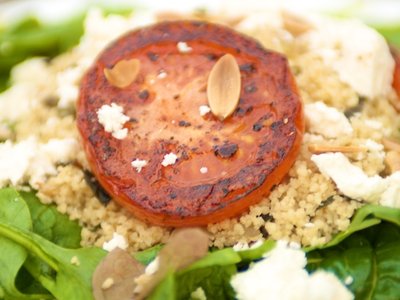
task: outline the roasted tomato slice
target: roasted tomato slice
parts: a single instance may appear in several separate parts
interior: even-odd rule
[[[154,224],[168,226],[184,226],[205,225],[238,215],[257,202],[283,179],[297,156],[304,128],[301,101],[286,58],[280,54],[265,49],[255,41],[226,27],[202,22],[177,21],[161,23],[131,32],[118,39],[101,54],[82,80],[77,111],[78,126],[89,162],[95,175],[104,188],[121,204],[128,208],[136,217]],[[210,114],[203,116],[199,113],[199,107],[207,104],[207,79],[211,69],[218,59],[228,53],[234,56],[240,68],[241,78],[240,100],[234,114],[222,121]],[[120,105],[130,120],[123,125],[129,130],[127,138],[117,139],[107,132],[99,122],[97,112],[103,105],[113,103]],[[114,87],[105,79],[104,68],[111,68],[120,61],[138,59],[140,63],[140,70],[136,80],[125,88]],[[167,153],[174,153],[178,158],[176,163],[165,167],[161,163]],[[136,159],[146,160],[147,164],[139,173],[130,163]],[[183,41],[186,49],[179,49]]]
[[[391,52],[395,61],[395,68],[393,78],[393,82],[392,84],[399,98],[400,96],[400,54],[399,52],[400,50],[396,49],[393,48]]]

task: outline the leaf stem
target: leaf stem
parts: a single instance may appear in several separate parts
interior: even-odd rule
[[[12,241],[22,246],[29,251],[30,251],[45,262],[52,268],[57,272],[59,271],[59,267],[56,261],[55,261],[26,233],[22,230],[16,229],[6,223],[0,222],[0,235],[11,240]]]

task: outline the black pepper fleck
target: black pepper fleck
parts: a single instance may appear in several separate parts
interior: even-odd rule
[[[180,120],[178,124],[180,127],[187,127],[191,126],[191,123],[183,120]]]
[[[243,64],[239,66],[240,71],[249,72],[254,72],[255,70],[255,68],[253,64],[251,63],[245,63],[247,64]]]
[[[148,52],[147,55],[150,60],[153,61],[153,62],[158,60],[159,56],[159,55],[152,52]]]
[[[238,149],[238,145],[233,143],[226,143],[226,144],[214,146],[214,151],[215,155],[219,156],[223,158],[229,158],[233,156],[237,151]]]
[[[206,58],[211,61],[213,61],[217,59],[218,57],[214,54],[210,53],[206,53],[208,54],[205,54]]]
[[[145,90],[140,91],[138,97],[139,95],[139,98],[143,100],[147,100],[149,97],[149,91],[145,89]]]
[[[253,126],[253,131],[258,132],[263,128],[263,125],[259,123],[255,123]]]

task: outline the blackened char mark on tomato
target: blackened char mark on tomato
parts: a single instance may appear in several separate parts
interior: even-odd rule
[[[294,80],[285,57],[277,53],[266,50],[257,42],[222,26],[198,22],[170,22],[156,25],[129,33],[112,44],[100,55],[97,61],[82,80],[77,112],[78,127],[82,136],[85,150],[94,173],[106,190],[141,219],[160,225],[184,226],[203,225],[237,215],[256,202],[275,185],[281,181],[293,163],[298,153],[304,127],[301,103]],[[233,54],[241,67],[242,87],[238,110],[222,123],[210,114],[199,122],[190,118],[190,114],[198,114],[197,109],[184,116],[177,114],[175,130],[204,131],[192,142],[179,143],[179,136],[169,136],[149,144],[145,137],[134,139],[138,126],[143,126],[139,119],[144,115],[135,115],[136,109],[131,109],[132,104],[145,114],[145,106],[153,100],[158,90],[146,84],[145,73],[139,74],[137,80],[125,89],[118,89],[108,83],[103,73],[104,68],[113,66],[122,59],[141,57],[144,67],[157,74],[162,66],[172,68],[166,71],[177,72],[178,78],[169,76],[163,79],[163,83],[176,82],[186,77],[185,85],[192,82],[185,72],[197,76],[207,74],[217,59],[226,53]],[[128,138],[121,140],[114,139],[98,122],[96,112],[101,106],[114,102],[127,110],[128,117],[137,121],[124,124],[129,130]],[[223,160],[218,177],[209,167],[211,174],[201,174],[199,169],[210,160]],[[167,115],[162,115],[159,120],[147,119],[145,124],[151,124],[148,130],[163,130],[166,125],[171,126]],[[163,156],[171,151],[178,155],[178,162],[165,168],[161,166]],[[177,59],[176,43],[186,41],[193,50]],[[129,163],[136,158],[149,160],[139,174]],[[239,124],[243,127],[240,134],[233,133],[229,136],[217,136],[226,128],[231,128]],[[226,155],[215,155],[213,145],[238,145],[227,149]],[[180,174],[191,169],[195,180],[182,183]],[[169,104],[184,101],[185,97],[163,94]],[[170,65],[165,63],[171,51],[175,63],[181,60],[186,63]],[[201,165],[191,165],[192,160],[201,155],[206,155]],[[195,73],[198,67],[203,67],[202,74]],[[226,166],[234,168],[224,173]],[[187,168],[180,168],[185,163]]]

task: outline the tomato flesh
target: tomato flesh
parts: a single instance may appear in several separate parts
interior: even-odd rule
[[[286,58],[282,55],[265,49],[254,40],[223,26],[202,22],[177,21],[161,23],[131,32],[120,38],[104,50],[82,80],[77,110],[77,120],[85,151],[93,172],[103,187],[112,195],[115,200],[129,209],[136,217],[156,225],[179,227],[205,225],[238,215],[257,202],[282,180],[294,162],[299,151],[304,125],[301,101]],[[218,59],[228,53],[234,56],[241,70],[241,91],[239,104],[233,115],[222,121],[210,114],[200,116],[199,107],[208,103],[206,89],[208,74]],[[119,140],[112,137],[99,123],[96,112],[105,104],[115,103],[123,107],[125,113],[131,120],[124,125],[130,131],[125,139]],[[141,67],[137,79],[124,89],[115,88],[105,79],[103,68],[111,68],[122,59],[139,59]],[[178,158],[175,164],[164,167],[161,163],[167,153],[175,153]],[[148,163],[139,173],[130,163],[136,159],[145,159]],[[183,41],[192,49],[183,54],[176,45]]]

